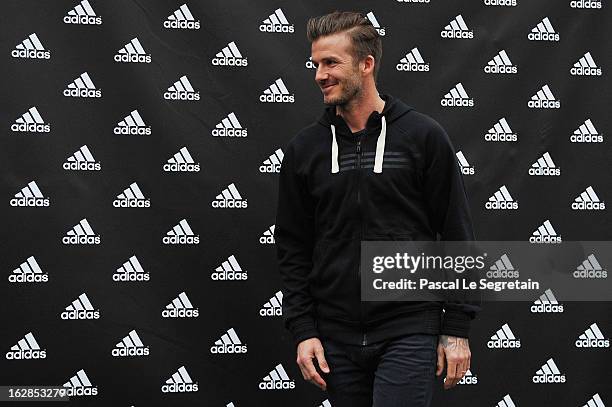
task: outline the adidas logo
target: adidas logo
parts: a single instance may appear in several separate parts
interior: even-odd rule
[[[381,27],[373,12],[370,11],[366,16],[367,18],[371,23],[381,37],[386,35],[385,34],[385,27]]]
[[[259,389],[264,390],[280,390],[293,389],[295,388],[295,384],[293,380],[289,378],[283,366],[279,363],[274,369],[269,372],[263,379],[259,384]]]
[[[196,101],[200,100],[200,93],[193,88],[191,84],[186,75],[183,76],[171,86],[168,89],[164,94],[164,99],[169,100],[183,100]]]
[[[332,407],[332,406],[328,399],[327,399],[323,401],[318,407]],[[397,0],[400,1],[402,0]],[[430,0],[426,0],[428,1]]]
[[[259,241],[260,244],[275,244],[274,235],[274,233],[275,225],[272,225],[266,230],[260,238]]]
[[[607,270],[603,269],[603,268],[596,258],[594,254],[591,253],[576,269],[573,273],[573,278],[607,278]]]
[[[264,160],[263,164],[259,167],[259,171],[263,173],[280,173],[281,165],[284,154],[280,148],[279,148],[265,160]]]
[[[597,393],[593,395],[593,397],[589,400],[588,400],[586,404],[581,407],[605,407],[604,403],[603,402],[598,393]],[[575,1],[571,2],[574,3],[574,2]],[[582,1],[584,0],[579,0]]]
[[[478,383],[478,379],[476,375],[473,375],[473,374],[470,369],[468,369],[465,374],[460,381],[457,382],[458,385],[475,385]]]
[[[35,181],[31,181],[26,186],[22,188],[20,192],[16,193],[13,198],[9,201],[11,206],[26,207],[47,207],[50,205],[49,198],[44,197],[42,193],[38,187]]]
[[[397,0],[398,2],[411,3],[430,3],[430,0]]]
[[[497,330],[495,334],[491,336],[490,340],[486,343],[488,348],[493,348],[497,349],[502,348],[520,348],[521,344],[520,339],[517,339],[506,322],[501,328]]]
[[[136,281],[150,281],[150,276],[148,272],[145,272],[136,256],[133,255],[116,270],[112,277],[113,281],[119,282]]]
[[[231,111],[221,122],[217,124],[215,129],[212,130],[212,135],[216,137],[244,137],[248,136],[248,130],[242,127],[235,114]]]
[[[485,208],[491,210],[503,209],[504,210],[518,210],[518,202],[514,201],[505,185],[502,185],[499,190],[494,193],[485,204]]]
[[[166,379],[166,384],[162,385],[161,390],[164,393],[175,393],[194,392],[198,392],[198,383],[193,381],[184,366],[181,366],[167,381]]]
[[[195,19],[187,5],[183,4],[172,14],[167,17],[163,24],[164,28],[169,29],[191,29],[196,30],[200,29],[200,21]]]
[[[117,196],[117,197],[113,202],[113,206],[117,208],[146,208],[150,207],[150,200],[144,196],[142,192],[135,181],[130,186]]]
[[[67,24],[75,24],[98,25],[102,25],[102,18],[96,15],[90,4],[88,0],[83,0],[72,9],[68,11],[67,15],[63,17],[63,22]]]
[[[515,74],[518,72],[517,67],[513,65],[508,56],[505,50],[501,50],[498,54],[491,59],[484,68],[484,72],[490,74]]]
[[[305,67],[309,69],[316,69],[316,67],[312,61],[312,57],[309,57],[305,64]]]
[[[215,58],[212,59],[212,64],[216,66],[247,66],[248,62],[247,58],[243,57],[236,45],[234,41],[232,41],[225,47],[221,51],[216,54]]]
[[[396,66],[397,71],[423,72],[429,72],[429,64],[425,62],[419,50],[415,47],[407,54],[400,61]]]
[[[586,52],[573,66],[570,70],[571,75],[588,76],[602,76],[602,69],[597,66],[592,57],[590,52]]]
[[[212,354],[218,354],[241,353],[247,353],[247,345],[242,343],[235,332],[234,328],[229,328],[225,334],[223,334],[219,340],[215,341],[214,345],[211,346],[210,350]]]
[[[560,39],[559,34],[555,32],[555,31],[547,16],[542,21],[535,26],[528,35],[528,39],[532,41],[559,41]]]
[[[487,278],[519,278],[519,270],[514,268],[507,254],[505,252],[490,268],[487,272],[486,275]]]
[[[145,346],[138,335],[135,330],[133,330],[119,342],[114,347],[111,352],[112,356],[116,357],[139,356],[149,356],[149,347]]]
[[[549,153],[545,152],[537,161],[532,164],[528,171],[529,175],[534,176],[560,176],[560,168],[556,167]]]
[[[602,333],[596,323],[593,323],[579,337],[575,342],[575,346],[579,348],[607,348],[611,345],[609,339],[605,339]]]
[[[232,255],[218,267],[215,270],[211,275],[211,279],[217,281],[247,280],[248,277],[247,272],[242,270],[236,259],[234,255]]]
[[[566,379],[565,376],[560,371],[552,358],[549,358],[546,362],[541,368],[537,370],[536,374],[532,378],[533,383],[565,383]]]
[[[473,31],[469,30],[462,16],[458,14],[449,24],[445,26],[441,33],[441,38],[471,39],[473,38]]]
[[[64,170],[74,170],[93,171],[97,171],[101,170],[101,163],[96,161],[93,156],[87,145],[83,145],[75,152],[67,158],[66,162],[64,162],[62,166]]]
[[[92,385],[84,370],[80,369],[75,375],[70,378],[68,382],[64,383],[63,386],[66,392],[65,395],[70,397],[75,396],[93,396],[97,395],[98,391],[97,387]]]
[[[85,217],[80,222],[65,234],[67,235],[62,238],[62,244],[100,244],[100,235],[95,234],[89,223]]]
[[[29,132],[46,133],[50,132],[50,123],[45,123],[41,116],[36,107],[33,106],[26,112],[20,117],[16,119],[14,123],[11,126],[11,130],[14,132]]]
[[[532,313],[562,313],[564,309],[563,304],[559,304],[553,293],[551,289],[547,289],[538,299],[536,299],[530,309]]]
[[[163,170],[166,172],[200,172],[200,164],[195,162],[193,158],[186,147],[182,147],[173,157],[169,158],[163,166]]]
[[[487,133],[484,136],[485,141],[502,142],[513,142],[517,141],[517,134],[513,133],[508,123],[505,118],[501,118],[493,127],[489,129]]]
[[[246,209],[248,204],[247,200],[242,198],[236,187],[234,183],[232,183],[227,187],[218,195],[215,198],[211,203],[213,208],[239,208]]]
[[[289,92],[281,78],[279,78],[266,89],[262,93],[259,98],[260,102],[265,103],[294,103],[294,95],[289,93]]]
[[[474,101],[468,95],[461,83],[457,83],[454,88],[453,88],[442,98],[440,102],[442,106],[449,107],[474,107]]]
[[[556,109],[560,108],[560,101],[555,98],[548,85],[544,85],[536,94],[534,94],[528,102],[528,108],[545,108]]]
[[[27,38],[17,45],[13,51],[11,52],[11,56],[15,58],[45,59],[50,59],[50,51],[44,49],[44,47],[36,34],[37,33],[32,33]]]
[[[463,175],[473,175],[474,173],[474,167],[469,164],[467,160],[462,151],[458,151],[456,154],[461,171]]]
[[[278,291],[263,305],[259,312],[260,316],[264,317],[271,316],[282,316],[282,301],[283,295],[281,291]]]
[[[581,142],[595,142],[599,143],[603,142],[603,136],[598,133],[590,119],[586,119],[584,123],[578,127],[570,137],[570,141],[574,143]]]
[[[86,293],[83,293],[69,305],[65,309],[60,315],[61,319],[66,320],[91,320],[100,318],[100,314],[99,310],[95,310],[87,296]]]
[[[174,299],[165,308],[162,312],[162,317],[167,318],[195,318],[199,316],[199,309],[194,307],[187,296],[185,292],[183,291]]]
[[[294,25],[289,23],[282,10],[278,8],[267,18],[263,22],[259,27],[259,30],[263,32],[272,32],[293,33],[294,31]]]
[[[163,244],[199,244],[199,235],[195,235],[185,218],[183,219],[169,231],[167,233],[162,239]]]
[[[514,7],[518,4],[516,0],[484,0],[484,4],[487,6],[501,6]]]
[[[139,40],[136,37],[122,47],[114,56],[114,62],[133,63],[151,63],[151,55],[147,53],[142,46]]]
[[[6,354],[6,359],[11,360],[38,359],[42,359],[46,358],[46,350],[41,349],[39,345],[31,332],[29,332],[23,337],[25,338],[19,340],[16,345],[12,346],[10,350]]]
[[[514,407],[516,406],[509,394],[506,394],[502,400],[498,402],[496,406],[494,407]]]
[[[575,199],[571,206],[573,210],[605,210],[605,202],[601,201],[595,192],[591,185],[577,197]]]
[[[63,95],[69,97],[97,98],[102,97],[101,90],[96,88],[87,72],[84,72],[72,82],[68,84],[66,89],[63,90]]]
[[[602,7],[601,0],[574,0],[570,1],[570,8],[587,9],[601,9]],[[601,406],[596,406],[599,407]]]
[[[546,220],[538,229],[534,231],[529,239],[529,243],[561,243],[562,241],[561,236],[557,234],[554,228],[549,220]]]
[[[8,281],[12,283],[33,282],[40,282],[44,283],[48,282],[48,273],[45,273],[44,274],[33,255],[27,258],[25,262],[21,263],[19,267],[14,269],[12,273],[8,276]]]

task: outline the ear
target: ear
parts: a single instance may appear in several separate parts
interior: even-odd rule
[[[372,55],[368,55],[360,64],[360,66],[363,66],[362,70],[362,74],[365,76],[372,74],[373,76],[373,73],[376,61]]]

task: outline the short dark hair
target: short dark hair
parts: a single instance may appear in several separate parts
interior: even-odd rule
[[[381,38],[369,19],[362,14],[357,12],[344,12],[336,11],[329,14],[309,19],[306,26],[307,38],[311,43],[320,37],[342,32],[346,32],[352,42],[353,48],[353,55],[357,62],[365,59],[368,55],[372,55],[375,61],[374,72],[374,79],[377,80],[378,73],[382,57],[382,42]]]

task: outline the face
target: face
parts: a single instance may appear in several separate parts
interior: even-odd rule
[[[311,49],[312,61],[316,68],[316,73],[315,80],[322,91],[325,104],[345,106],[360,95],[363,87],[363,79],[360,73],[359,68],[360,64],[355,65],[354,59],[351,53],[352,44],[349,37],[344,33],[338,33],[332,35],[321,37],[313,41]]]

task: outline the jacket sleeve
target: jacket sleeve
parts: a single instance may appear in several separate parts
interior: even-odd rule
[[[437,122],[428,135],[425,148],[426,152],[424,176],[424,195],[429,213],[430,224],[434,231],[440,235],[440,240],[451,241],[471,241],[475,240],[470,210],[463,179],[451,141],[444,129]],[[444,312],[440,334],[468,338],[471,321],[481,310],[481,301],[479,296],[478,299],[445,301],[444,306]]]
[[[274,234],[279,268],[283,285],[283,299],[282,304],[284,325],[292,334],[296,344],[306,339],[318,336],[314,316],[314,303],[310,294],[308,277],[312,270],[312,258],[314,242],[314,209],[311,198],[307,192],[305,177],[296,172],[296,160],[294,143],[290,142],[287,147],[283,159],[280,172],[276,221]]]

